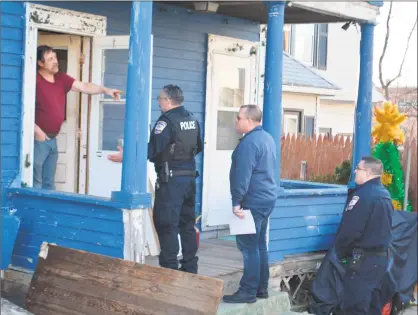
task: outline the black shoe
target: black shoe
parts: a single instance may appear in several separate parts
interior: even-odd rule
[[[255,296],[252,296],[245,293],[241,291],[238,291],[232,295],[224,295],[223,297],[223,301],[226,303],[255,303],[257,300]]]
[[[257,298],[263,299],[267,299],[269,296],[269,294],[267,290],[265,291],[258,291],[256,295]]]

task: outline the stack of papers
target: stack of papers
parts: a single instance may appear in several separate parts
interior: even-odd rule
[[[241,219],[232,213],[231,212],[231,217],[229,221],[230,232],[230,236],[231,235],[255,234],[256,230],[253,216],[252,215],[250,210],[243,210],[245,217]]]

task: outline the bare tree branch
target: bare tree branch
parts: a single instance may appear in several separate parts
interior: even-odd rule
[[[379,80],[383,91],[385,95],[385,99],[389,100],[390,96],[389,89],[390,85],[396,80],[401,77],[407,53],[409,49],[410,41],[414,31],[417,25],[417,18],[408,36],[407,43],[399,69],[398,73],[395,77],[384,82],[383,77],[383,68],[382,70],[383,62],[389,41],[390,33],[390,20],[391,20],[393,4],[391,0],[387,19],[386,22],[386,32],[384,46],[379,61]]]
[[[392,8],[393,4],[391,0],[386,23],[386,32],[383,50],[381,55],[379,59],[379,78],[382,89],[385,93],[385,97],[388,101],[389,97],[389,93],[388,88],[385,84],[383,80],[383,69],[382,71],[383,60],[385,56],[389,40],[390,32],[390,21],[392,13]]]
[[[415,29],[417,25],[417,19],[416,19],[412,29],[411,30],[408,37],[406,49],[405,49],[403,57],[399,70],[398,75],[394,78],[388,81],[386,84],[388,86],[392,83],[397,79],[401,77],[404,64],[408,50],[409,50],[410,40]]]

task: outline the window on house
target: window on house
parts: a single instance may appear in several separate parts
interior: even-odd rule
[[[283,39],[284,51],[290,54],[291,52],[291,32],[292,26],[288,24],[287,23],[284,27],[283,31],[284,35]]]
[[[314,136],[315,132],[315,117],[311,116],[305,116],[305,136],[308,138],[310,138]]]
[[[315,29],[315,36],[314,55],[313,66],[318,69],[322,70],[326,70],[327,66],[327,60],[328,38],[328,24],[316,24]]]
[[[289,134],[297,134],[302,132],[302,112],[298,111],[295,111],[285,110],[283,114],[282,130],[282,134],[284,135]]]
[[[319,128],[319,134],[327,136],[329,139],[332,135],[332,128]]]
[[[315,24],[299,24],[293,26],[292,31],[292,43],[291,52],[294,57],[301,61],[310,65],[313,65],[314,50],[315,36]]]
[[[309,65],[322,70],[326,70],[327,64],[328,34],[328,24],[298,24],[294,25],[286,25],[284,29],[284,50],[289,53],[297,59]]]

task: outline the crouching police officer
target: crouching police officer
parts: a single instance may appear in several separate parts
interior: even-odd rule
[[[392,201],[389,193],[381,182],[383,167],[380,161],[372,157],[363,157],[355,171],[355,182],[359,185],[354,189],[350,190],[340,226],[336,236],[335,247],[338,256],[346,267],[343,283],[344,296],[341,307],[342,314],[359,315],[381,315],[382,306],[388,301],[380,301],[379,294],[388,261],[388,248],[392,238],[392,231],[391,233],[393,208]]]
[[[163,88],[158,99],[162,114],[153,128],[148,145],[148,159],[154,163],[157,176],[153,216],[154,224],[158,235],[161,251],[159,257],[159,266],[167,268],[178,269],[177,255],[179,251],[178,235],[180,232],[182,251],[182,257],[180,270],[192,273],[197,273],[197,243],[195,227],[195,200],[196,190],[195,179],[197,175],[194,156],[202,151],[202,144],[199,124],[195,117],[182,106],[184,99],[182,91],[178,86],[168,85]],[[115,162],[121,162],[123,153],[122,148],[118,148],[120,152],[118,154],[109,156],[109,159]]]

